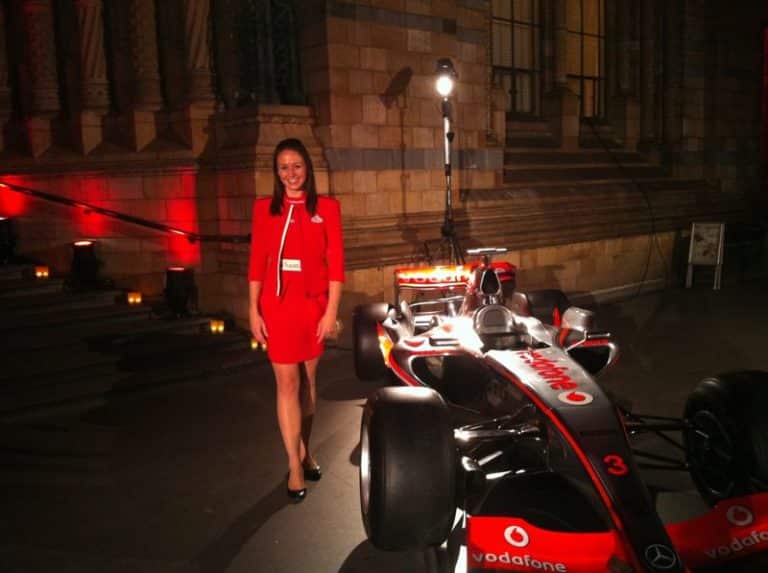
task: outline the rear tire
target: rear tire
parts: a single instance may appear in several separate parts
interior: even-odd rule
[[[686,403],[684,416],[689,425],[684,434],[686,453],[692,479],[703,498],[711,504],[729,498],[768,490],[768,400],[768,372],[754,371],[737,371],[705,379],[693,390]]]
[[[371,381],[381,380],[387,375],[388,369],[384,361],[379,344],[378,331],[378,325],[386,318],[389,307],[388,303],[369,303],[355,307],[353,314],[353,357],[355,373],[360,380]]]
[[[455,513],[457,457],[448,407],[437,392],[429,388],[387,387],[379,390],[368,400],[363,415],[361,427],[360,495],[363,520],[368,537],[374,546],[383,550],[425,549],[442,543],[449,534]]]

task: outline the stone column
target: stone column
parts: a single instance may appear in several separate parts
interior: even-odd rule
[[[5,137],[6,124],[10,118],[12,111],[11,89],[9,83],[8,59],[6,26],[7,22],[5,11],[5,5],[0,2],[0,150],[4,149],[6,144]]]
[[[211,53],[209,27],[210,0],[181,0],[182,13],[181,18],[184,28],[185,50],[185,66],[187,85],[187,102],[183,110],[173,114],[172,123],[176,132],[194,151],[200,152],[207,142],[210,119],[215,110],[215,97],[213,89],[213,76],[210,64]]]
[[[143,149],[156,138],[158,128],[156,114],[163,106],[163,100],[158,53],[156,11],[155,0],[128,0],[128,16],[131,71],[134,82],[133,99],[133,107],[123,118],[124,131],[129,146],[136,151]]]
[[[567,39],[566,0],[552,0],[552,32],[550,36],[553,40],[552,83],[552,89],[544,96],[544,110],[554,136],[558,138],[562,149],[578,149],[578,143],[580,123],[578,97],[567,87]]]
[[[647,143],[655,142],[655,85],[656,27],[656,0],[645,0],[642,5],[641,23],[642,27],[641,50],[641,93],[640,140]]]
[[[632,80],[632,53],[638,49],[632,38],[632,20],[630,16],[631,0],[618,0],[616,16],[616,42],[617,52],[616,56],[617,92],[610,106],[611,111],[610,115],[617,135],[623,143],[625,148],[632,150],[636,149],[639,135],[639,106]]]
[[[104,41],[104,23],[102,9],[102,0],[75,0],[74,5],[76,12],[80,59],[80,96],[81,110],[74,120],[74,134],[77,147],[84,153],[88,153],[103,141],[103,120],[109,108],[109,89],[106,66],[106,59]]]
[[[49,148],[52,142],[53,130],[53,119],[60,111],[55,52],[53,17],[51,0],[23,0],[22,7],[24,35],[26,47],[26,61],[24,62],[29,89],[30,99],[25,120],[26,133],[29,149],[33,156],[39,156]]]

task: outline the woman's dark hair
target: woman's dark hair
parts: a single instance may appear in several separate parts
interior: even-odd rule
[[[306,169],[306,180],[304,185],[306,194],[306,209],[310,215],[316,215],[317,197],[313,166],[311,159],[306,148],[300,140],[293,138],[288,138],[279,142],[275,149],[273,156],[273,166],[274,182],[273,195],[270,207],[270,213],[273,215],[279,215],[282,211],[283,200],[285,195],[285,187],[279,176],[277,162],[279,154],[286,150],[291,150],[300,154],[304,162]]]

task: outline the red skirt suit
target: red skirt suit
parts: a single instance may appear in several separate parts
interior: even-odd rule
[[[304,198],[296,200],[285,198],[281,215],[270,215],[271,198],[260,198],[255,201],[253,211],[249,280],[263,282],[258,306],[266,326],[268,339],[267,350],[270,361],[278,363],[298,363],[319,357],[323,351],[323,341],[318,342],[316,334],[317,325],[327,306],[329,281],[344,282],[343,244],[340,219],[340,208],[337,200],[320,196],[317,203],[316,213],[313,217],[307,211]]]

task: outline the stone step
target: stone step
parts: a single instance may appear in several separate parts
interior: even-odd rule
[[[241,345],[214,353],[194,353],[175,363],[173,367],[129,372],[115,372],[113,376],[98,375],[80,376],[66,384],[57,384],[50,386],[36,386],[4,394],[0,404],[0,421],[13,421],[43,415],[78,412],[105,405],[113,401],[127,399],[136,394],[162,388],[168,385],[201,381],[215,375],[237,369],[263,365],[267,363],[264,353],[250,350],[250,345],[243,339]]]
[[[627,151],[617,151],[609,153],[605,151],[562,151],[558,150],[548,151],[533,151],[505,150],[504,157],[504,165],[508,168],[527,168],[531,166],[540,166],[544,165],[556,169],[561,167],[595,165],[616,165],[617,160],[620,164],[649,164],[648,159],[640,153]]]
[[[0,282],[0,308],[6,307],[12,305],[22,304],[26,300],[31,300],[33,297],[63,292],[64,288],[64,279],[59,277],[51,277],[47,279],[36,279],[32,277],[12,279]]]
[[[133,320],[137,316],[149,317],[151,310],[145,306],[131,307],[133,306],[111,304],[91,307],[58,309],[54,312],[40,314],[36,313],[26,314],[22,312],[11,316],[5,316],[5,312],[0,323],[0,333],[4,338],[11,333],[37,331],[43,328],[56,328],[63,326],[80,325],[84,327],[91,325],[103,324],[113,321]]]
[[[655,179],[667,176],[667,172],[664,167],[652,165],[628,165],[621,168],[607,164],[603,166],[562,166],[558,169],[548,168],[525,168],[515,169],[505,165],[504,172],[504,183],[525,184],[543,184],[563,182],[603,181],[617,179],[625,180],[640,179]]]
[[[118,304],[123,302],[124,296],[121,290],[104,290],[74,293],[59,289],[59,290],[48,291],[41,285],[40,290],[21,296],[0,297],[0,310],[3,314],[3,318],[7,316],[39,314],[50,312],[57,312],[64,309],[79,309]]]
[[[185,332],[191,329],[198,329],[201,325],[208,324],[209,317],[191,317],[175,319],[160,318],[152,314],[134,314],[123,320],[104,323],[93,322],[84,324],[59,325],[50,336],[45,336],[35,329],[22,331],[6,338],[4,344],[7,351],[39,351],[46,348],[64,345],[88,344],[92,348],[102,350],[113,344],[120,344],[121,340],[140,335],[145,332],[161,331],[174,332]]]
[[[559,142],[553,137],[547,134],[538,135],[524,134],[507,134],[505,141],[505,148],[532,149],[558,149],[560,146]]]
[[[26,276],[33,276],[34,272],[34,266],[29,264],[20,264],[11,263],[7,264],[0,264],[0,285],[6,281],[13,280],[18,280]]]

